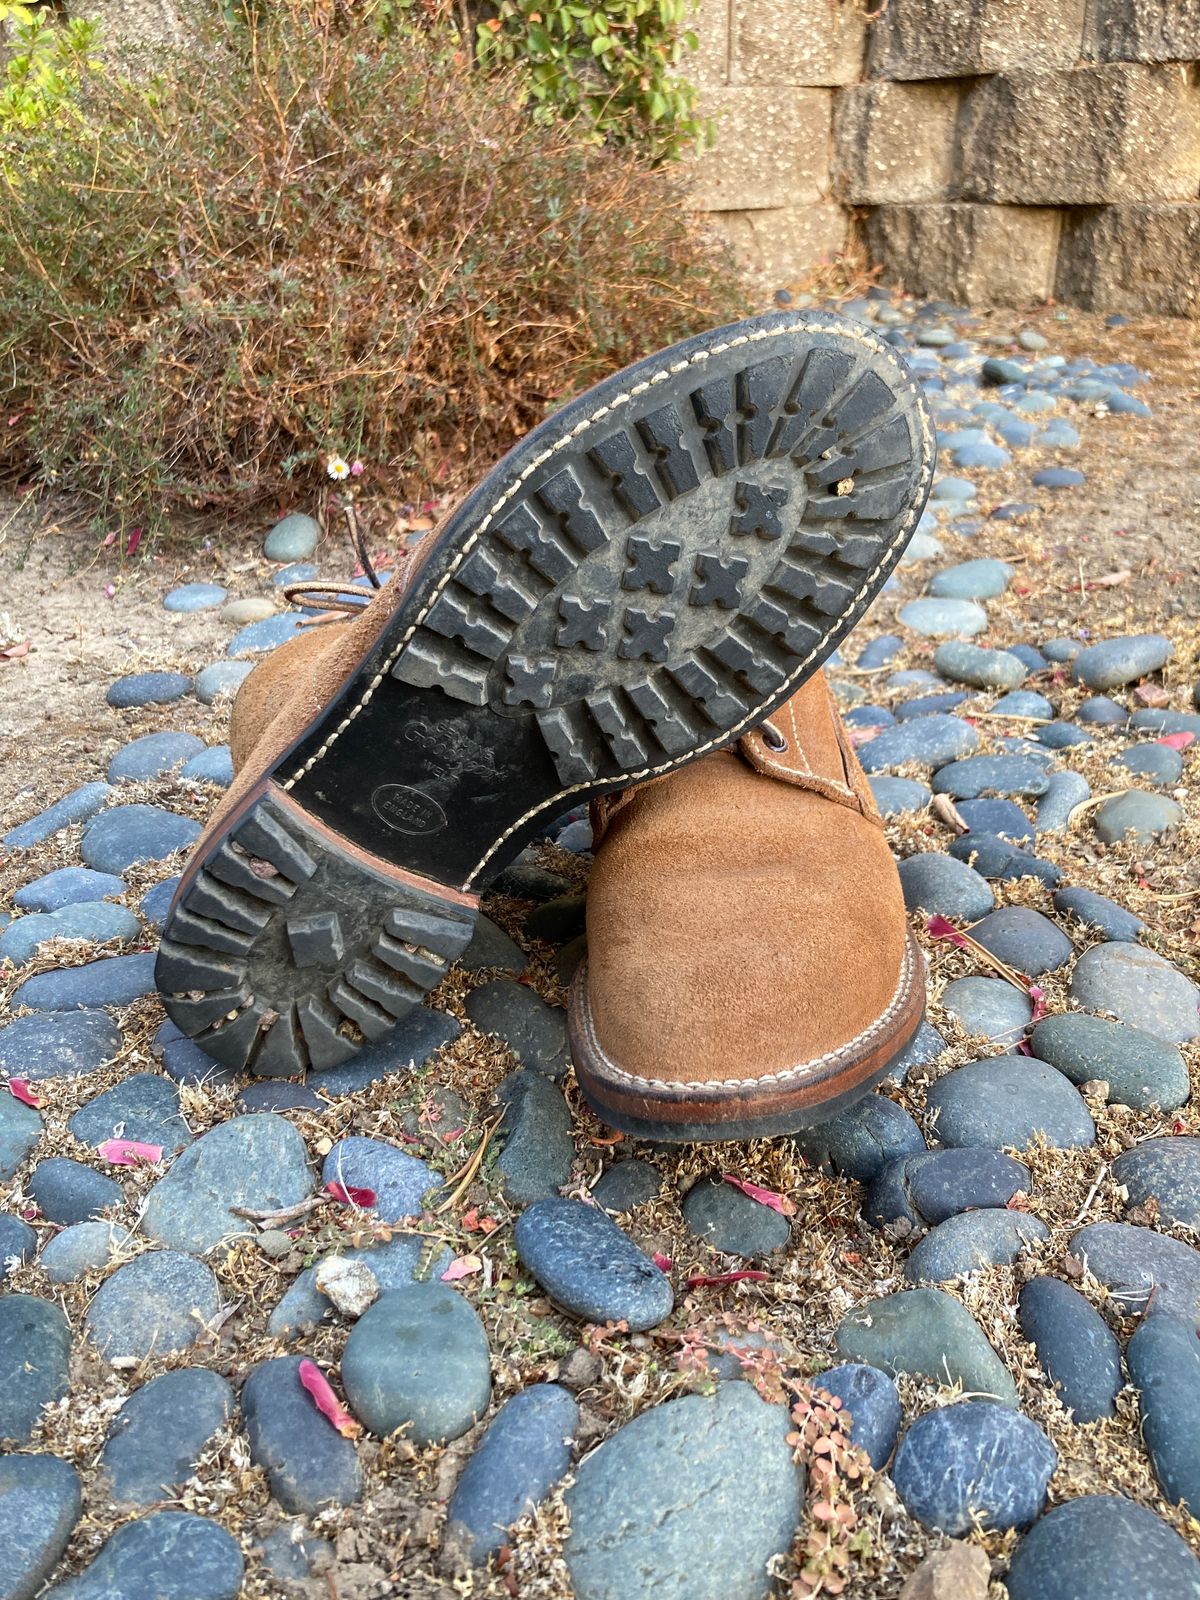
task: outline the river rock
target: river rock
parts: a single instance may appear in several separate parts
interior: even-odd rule
[[[90,821],[85,829],[80,850],[86,864],[97,870],[120,876],[135,864],[160,861],[193,844],[202,830],[199,823],[158,806],[133,804],[113,807],[100,813]]]
[[[916,1245],[905,1267],[905,1277],[912,1283],[945,1283],[990,1265],[1012,1265],[1029,1244],[1049,1238],[1049,1229],[1038,1218],[1004,1208],[983,1208],[954,1215],[939,1224]]]
[[[10,1094],[0,1092],[0,1181],[6,1182],[13,1177],[37,1144],[43,1126],[41,1117],[36,1110],[23,1104]]]
[[[835,1347],[844,1358],[868,1362],[893,1376],[906,1372],[941,1385],[960,1383],[966,1392],[990,1396],[1005,1405],[1017,1407],[1017,1392],[1011,1376],[978,1325],[962,1305],[943,1290],[918,1287],[868,1301],[842,1319],[835,1333]]]
[[[760,1258],[786,1246],[792,1233],[787,1217],[753,1199],[719,1177],[702,1178],[689,1189],[683,1200],[682,1208],[684,1220],[692,1233],[704,1239],[717,1250],[744,1260]]]
[[[113,792],[112,787],[105,781],[94,781],[77,788],[38,814],[10,830],[0,841],[7,849],[27,849],[36,846],[72,824],[87,820],[99,812]]]
[[[1056,889],[1053,898],[1054,908],[1064,915],[1078,919],[1088,931],[1101,934],[1103,939],[1130,942],[1136,942],[1145,925],[1141,919],[1106,896],[1085,888],[1076,887]]]
[[[1024,662],[1002,650],[988,649],[954,638],[939,646],[935,652],[934,665],[943,676],[954,682],[964,683],[981,688],[1014,689],[1025,680],[1027,673]]]
[[[472,990],[465,1003],[466,1015],[481,1032],[494,1034],[506,1042],[523,1066],[558,1081],[565,1075],[568,1060],[566,1012],[562,1008],[549,1006],[536,992],[512,979],[501,979]]]
[[[809,1164],[861,1182],[870,1182],[883,1165],[902,1156],[924,1151],[925,1140],[916,1122],[905,1109],[884,1095],[877,1093],[863,1096],[849,1111],[791,1135],[797,1149]]]
[[[573,1200],[549,1196],[531,1205],[517,1221],[514,1237],[519,1260],[548,1295],[572,1315],[592,1323],[624,1320],[634,1333],[654,1327],[669,1315],[675,1302],[669,1279],[601,1209]]]
[[[915,719],[884,731],[859,748],[859,756],[866,773],[881,773],[910,763],[935,770],[956,759],[972,754],[978,748],[979,734],[969,723],[951,715],[937,714]]]
[[[0,1523],[5,1533],[0,1545],[0,1594],[7,1600],[33,1600],[62,1555],[82,1511],[80,1478],[72,1465],[50,1454],[10,1454],[0,1457]]]
[[[69,1361],[72,1331],[64,1313],[56,1303],[27,1294],[7,1293],[0,1295],[0,1438],[27,1444],[46,1404],[62,1399],[69,1392]]]
[[[505,1197],[514,1205],[526,1205],[557,1194],[568,1178],[575,1151],[571,1131],[571,1114],[560,1089],[539,1073],[523,1069],[504,1080],[497,1093],[504,1110],[502,1129],[504,1143],[496,1163]]]
[[[1038,1276],[1023,1285],[1018,1302],[1020,1330],[1034,1346],[1042,1366],[1065,1407],[1072,1411],[1077,1422],[1084,1423],[1115,1415],[1117,1395],[1123,1384],[1120,1346],[1100,1313],[1073,1286],[1052,1277]]]
[[[839,1398],[850,1420],[850,1438],[853,1445],[865,1451],[874,1470],[879,1471],[891,1457],[902,1421],[902,1409],[898,1391],[893,1380],[877,1368],[864,1363],[852,1362],[829,1368],[811,1380],[813,1387]]]
[[[202,1368],[186,1368],[167,1372],[138,1388],[125,1402],[114,1419],[100,1457],[100,1467],[107,1480],[108,1491],[117,1503],[142,1506],[174,1497],[195,1470],[202,1453],[217,1432],[229,1422],[234,1410],[233,1390],[218,1373]]]
[[[234,1600],[242,1593],[244,1564],[237,1542],[222,1526],[204,1517],[176,1511],[161,1511],[122,1525],[109,1537],[93,1561],[82,1573],[61,1583],[48,1592],[47,1600],[147,1600]]]
[[[1046,1435],[1033,1422],[1012,1409],[983,1400],[968,1400],[927,1413],[911,1425],[898,1447],[892,1474],[896,1488],[908,1512],[927,1528],[954,1536],[970,1533],[975,1527],[1004,1529],[1029,1527],[1042,1510],[1050,1477],[1057,1466],[1058,1456]]]
[[[287,1513],[312,1514],[324,1506],[354,1504],[362,1493],[361,1470],[353,1442],[342,1436],[317,1407],[299,1379],[300,1356],[285,1356],[261,1363],[251,1372],[242,1389],[241,1404],[252,1459],[267,1472],[273,1495]]]
[[[1126,1151],[1113,1162],[1111,1170],[1114,1180],[1126,1188],[1130,1206],[1142,1206],[1152,1198],[1157,1204],[1161,1219],[1165,1225],[1178,1224],[1200,1230],[1200,1138],[1181,1136],[1146,1140]]]
[[[1007,797],[1018,796],[1036,797],[1045,794],[1050,784],[1050,777],[1038,762],[1012,755],[978,755],[948,764],[937,772],[932,785],[934,792],[947,794],[960,801],[989,796]]]
[[[1200,1345],[1194,1325],[1168,1315],[1154,1314],[1144,1318],[1127,1345],[1126,1360],[1133,1385],[1138,1393],[1142,1436],[1165,1498],[1172,1504],[1183,1502],[1194,1516],[1200,1505]]]
[[[153,1251],[136,1256],[106,1279],[92,1300],[85,1315],[85,1328],[93,1344],[109,1362],[125,1364],[187,1350],[196,1345],[220,1310],[220,1297],[216,1280],[209,1268],[191,1257],[172,1251]]]
[[[940,1142],[951,1147],[1024,1148],[1041,1135],[1052,1148],[1064,1149],[1091,1146],[1095,1140],[1095,1125],[1077,1089],[1063,1075],[1045,1063],[1027,1056],[995,1056],[956,1068],[931,1086],[926,1097],[927,1108],[936,1114],[935,1131]]]
[[[1074,953],[1071,941],[1052,921],[1036,911],[1022,906],[1006,906],[992,912],[970,929],[971,937],[997,958],[1024,976],[1035,977],[1056,970],[1066,964]]]
[[[1139,846],[1148,846],[1184,822],[1184,812],[1177,802],[1168,797],[1143,790],[1132,789],[1108,799],[1095,812],[1094,823],[1097,836],[1106,843],[1113,844],[1129,837],[1132,843]]]
[[[1006,1579],[1009,1600],[1130,1600],[1200,1600],[1200,1563],[1182,1538],[1150,1511],[1117,1495],[1093,1495],[1070,1500],[1044,1515],[1017,1546]]]
[[[1123,1223],[1096,1223],[1083,1228],[1071,1239],[1071,1251],[1108,1289],[1122,1310],[1131,1316],[1145,1311],[1153,1296],[1154,1311],[1200,1322],[1200,1252],[1178,1239],[1146,1227]]]
[[[1047,1017],[1037,1024],[1030,1039],[1033,1051],[1039,1059],[1047,1061],[1077,1085],[1101,1079],[1109,1084],[1108,1103],[1125,1105],[1144,1110],[1156,1105],[1165,1111],[1174,1110],[1185,1102],[1190,1094],[1187,1066],[1176,1047],[1143,1031],[1121,1023],[1077,1013],[1066,1013]]]
[[[1175,1043],[1187,1042],[1200,1034],[1200,990],[1166,958],[1138,944],[1110,941],[1085,951],[1077,960],[1070,983],[1070,997],[1083,1007],[1105,1012],[1160,1039]]]
[[[970,976],[948,983],[942,995],[942,1005],[949,1015],[955,1018],[968,1034],[985,1037],[993,1042],[1012,1047],[1018,1042],[1033,1017],[1033,1005],[1028,995],[1004,979]]]
[[[922,852],[899,863],[899,874],[907,910],[973,920],[986,914],[995,904],[994,896],[985,879],[965,863],[937,852]]]
[[[17,889],[12,896],[12,904],[22,910],[37,912],[53,912],[72,904],[103,900],[124,894],[126,887],[122,879],[112,874],[99,872],[86,867],[69,866],[56,869]]]
[[[1080,651],[1073,662],[1073,673],[1077,680],[1097,691],[1105,691],[1135,682],[1162,668],[1173,654],[1173,644],[1163,635],[1143,634],[1106,640]]]
[[[424,1197],[436,1181],[435,1175],[425,1163],[388,1142],[352,1134],[335,1144],[323,1161],[322,1176],[324,1184],[337,1183],[348,1189],[359,1188],[374,1192],[375,1200],[371,1207],[383,1223],[395,1223],[422,1213]]]

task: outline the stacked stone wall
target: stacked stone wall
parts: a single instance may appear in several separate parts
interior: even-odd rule
[[[919,292],[970,301],[1024,304],[1051,297],[1092,308],[1200,317],[1200,0],[889,0],[868,17],[857,0],[702,0],[699,81],[716,130],[715,148],[698,163],[698,195],[753,272],[782,283],[799,277],[857,237],[888,280]]]

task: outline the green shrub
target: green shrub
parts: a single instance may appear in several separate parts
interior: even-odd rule
[[[64,26],[57,26],[46,12],[0,0],[0,27],[7,29],[7,55],[0,78],[0,138],[18,131],[68,121],[76,114],[75,103],[82,75],[100,69],[95,54],[100,30],[97,21],[74,17]]]
[[[672,179],[629,151],[595,147],[578,124],[540,125],[519,107],[511,79],[475,72],[450,34],[400,27],[385,38],[288,4],[240,44],[220,27],[185,55],[167,59],[148,91],[107,72],[80,84],[78,122],[9,134],[0,172],[0,359],[10,394],[0,435],[0,468],[85,494],[101,515],[160,531],[164,515],[182,505],[245,512],[296,500],[319,483],[333,454],[366,463],[362,486],[411,500],[457,487],[481,471],[570,392],[660,345],[738,313],[741,296],[725,259],[690,216]]]

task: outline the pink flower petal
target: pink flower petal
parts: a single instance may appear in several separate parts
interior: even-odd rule
[[[669,1273],[673,1265],[673,1259],[661,1253],[656,1252],[653,1257],[654,1262],[661,1272],[665,1273]]]
[[[41,1106],[46,1102],[31,1090],[27,1080],[20,1078],[8,1078],[8,1087],[12,1096],[28,1106],[36,1108]]]
[[[785,1216],[795,1215],[795,1204],[785,1197],[747,1180],[740,1179],[732,1174],[726,1173],[721,1175],[725,1182],[736,1188],[753,1200]]]
[[[1196,734],[1189,732],[1178,732],[1161,736],[1154,742],[1180,752],[1190,747],[1195,742]]]
[[[305,1358],[300,1361],[297,1371],[300,1382],[312,1398],[317,1408],[344,1438],[357,1439],[362,1433],[362,1426],[339,1401],[325,1376],[311,1359]]]
[[[473,1275],[481,1270],[482,1263],[479,1257],[474,1254],[454,1259],[441,1276],[441,1281],[454,1282]]]
[[[119,1139],[111,1139],[102,1143],[98,1148],[98,1154],[113,1165],[133,1167],[143,1163],[155,1163],[161,1160],[163,1153],[163,1146],[133,1140]]]
[[[970,949],[969,942],[959,930],[943,916],[935,915],[928,920],[927,931],[932,938],[939,939],[946,939],[960,948],[965,949]]]
[[[365,1209],[374,1207],[377,1199],[375,1191],[365,1188],[348,1187],[336,1182],[330,1182],[325,1185],[325,1191],[336,1201],[342,1204],[353,1205]]]
[[[132,530],[127,544],[125,553],[127,557],[135,554],[141,542],[143,531],[142,527],[138,526]]]

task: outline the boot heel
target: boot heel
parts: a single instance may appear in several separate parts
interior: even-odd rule
[[[284,1077],[337,1065],[389,1031],[435,987],[471,940],[477,917],[477,898],[374,857],[340,837],[270,782],[250,797],[192,866],[177,893],[165,923],[155,977],[170,1019],[212,1057],[233,1070]]]

